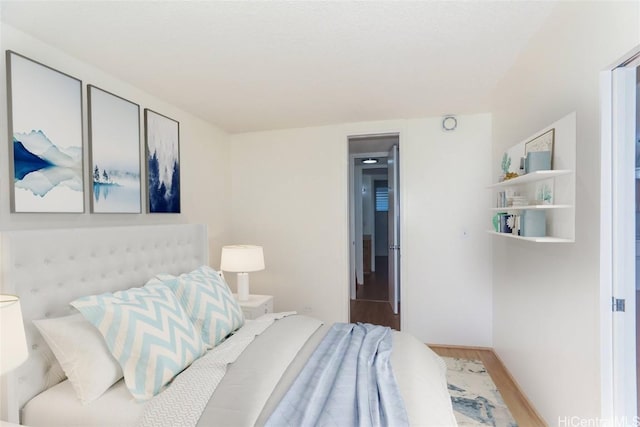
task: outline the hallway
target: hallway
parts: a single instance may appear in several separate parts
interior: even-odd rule
[[[357,285],[356,299],[350,301],[350,322],[360,322],[388,326],[396,330],[400,330],[400,318],[399,314],[394,314],[388,301],[389,297],[388,280],[388,256],[378,256],[376,259],[376,271],[364,274],[364,285]],[[400,311],[400,304],[398,304],[399,309]]]
[[[389,327],[396,330],[400,330],[400,314],[394,314],[389,303],[381,301],[351,300],[350,305],[350,322],[355,323],[359,322],[364,323],[368,323],[385,326]],[[400,313],[401,305],[398,302],[398,310]]]
[[[385,301],[389,301],[388,276],[388,256],[376,256],[375,260],[376,264],[376,272],[369,272],[364,274],[364,285],[357,285],[356,296],[356,300]]]

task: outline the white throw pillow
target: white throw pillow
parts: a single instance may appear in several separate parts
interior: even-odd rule
[[[73,315],[57,318],[37,320],[32,321],[38,329],[56,357],[70,382],[79,400],[84,404],[91,402],[99,397],[116,382],[123,377],[123,372],[117,361],[111,354],[100,332],[79,313]]]

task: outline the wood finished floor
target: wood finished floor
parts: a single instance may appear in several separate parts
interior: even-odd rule
[[[396,330],[400,330],[400,314],[394,314],[389,303],[382,301],[373,301],[351,300],[350,305],[350,322],[355,323],[359,322],[372,324],[386,326]],[[398,312],[400,312],[400,304],[398,304],[399,308]]]
[[[429,345],[435,352],[442,356],[481,360],[500,392],[506,404],[516,421],[519,427],[534,427],[547,425],[535,410],[519,388],[500,360],[491,349],[469,348]],[[400,316],[394,314],[388,301],[388,268],[387,257],[376,257],[376,271],[364,275],[365,284],[357,286],[356,299],[350,301],[350,321],[369,323],[391,327],[396,330],[400,330]],[[640,310],[637,310],[637,342],[640,343]],[[640,385],[640,362],[637,370]],[[637,301],[640,301],[640,290],[637,295]],[[636,346],[640,354],[640,345]],[[640,409],[640,399],[638,405]]]
[[[489,374],[496,385],[502,396],[504,401],[519,427],[527,427],[548,426],[539,415],[515,382],[513,378],[500,360],[491,349],[485,349],[462,347],[455,347],[432,345],[428,345],[434,352],[441,356],[458,358],[473,359],[482,361]]]
[[[368,273],[364,275],[364,285],[357,285],[356,299],[350,301],[350,322],[354,323],[358,322],[375,324],[389,327],[396,330],[400,330],[400,303],[398,314],[394,314],[391,306],[388,301],[388,257],[376,257],[376,271]]]
[[[376,266],[376,271],[367,273],[364,274],[364,285],[357,285],[356,292],[356,299],[359,300],[384,301],[388,301],[389,297],[388,280],[389,280],[388,271],[388,256],[375,256]]]

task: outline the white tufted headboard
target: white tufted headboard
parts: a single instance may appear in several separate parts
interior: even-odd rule
[[[149,226],[13,231],[1,233],[2,292],[16,294],[20,297],[29,351],[28,360],[17,369],[3,378],[0,399],[2,407],[1,419],[17,422],[20,408],[35,395],[59,382],[64,374],[49,348],[33,324],[32,320],[66,315],[75,310],[68,304],[77,297],[144,285],[150,278],[159,273],[176,274],[189,271],[208,262],[208,242],[206,225],[181,224],[177,225],[153,225]]]

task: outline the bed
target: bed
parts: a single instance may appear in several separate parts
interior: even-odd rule
[[[118,381],[98,398],[87,404],[80,402],[59,363],[34,322],[43,319],[57,319],[78,312],[68,303],[82,297],[140,287],[154,277],[185,274],[209,263],[207,230],[205,225],[181,224],[126,227],[13,231],[1,233],[3,293],[13,293],[20,296],[29,350],[28,360],[16,370],[2,378],[1,401],[2,419],[31,426],[125,426],[160,425],[160,416],[166,425],[179,425],[181,421],[170,422],[171,417],[189,417],[180,413],[182,407],[195,405],[196,397],[187,402],[169,403],[182,387],[187,394],[196,395],[191,389],[198,378],[211,378],[216,384],[194,425],[242,426],[271,424],[279,425],[272,416],[318,345],[333,328],[316,319],[289,313],[271,315],[257,321],[248,321],[228,339],[196,360],[156,397],[142,403],[135,400],[122,380]],[[442,362],[432,351],[408,334],[393,332],[393,348],[390,360],[410,425],[455,426]],[[214,374],[208,366],[221,366],[219,360],[225,360],[222,374]]]

